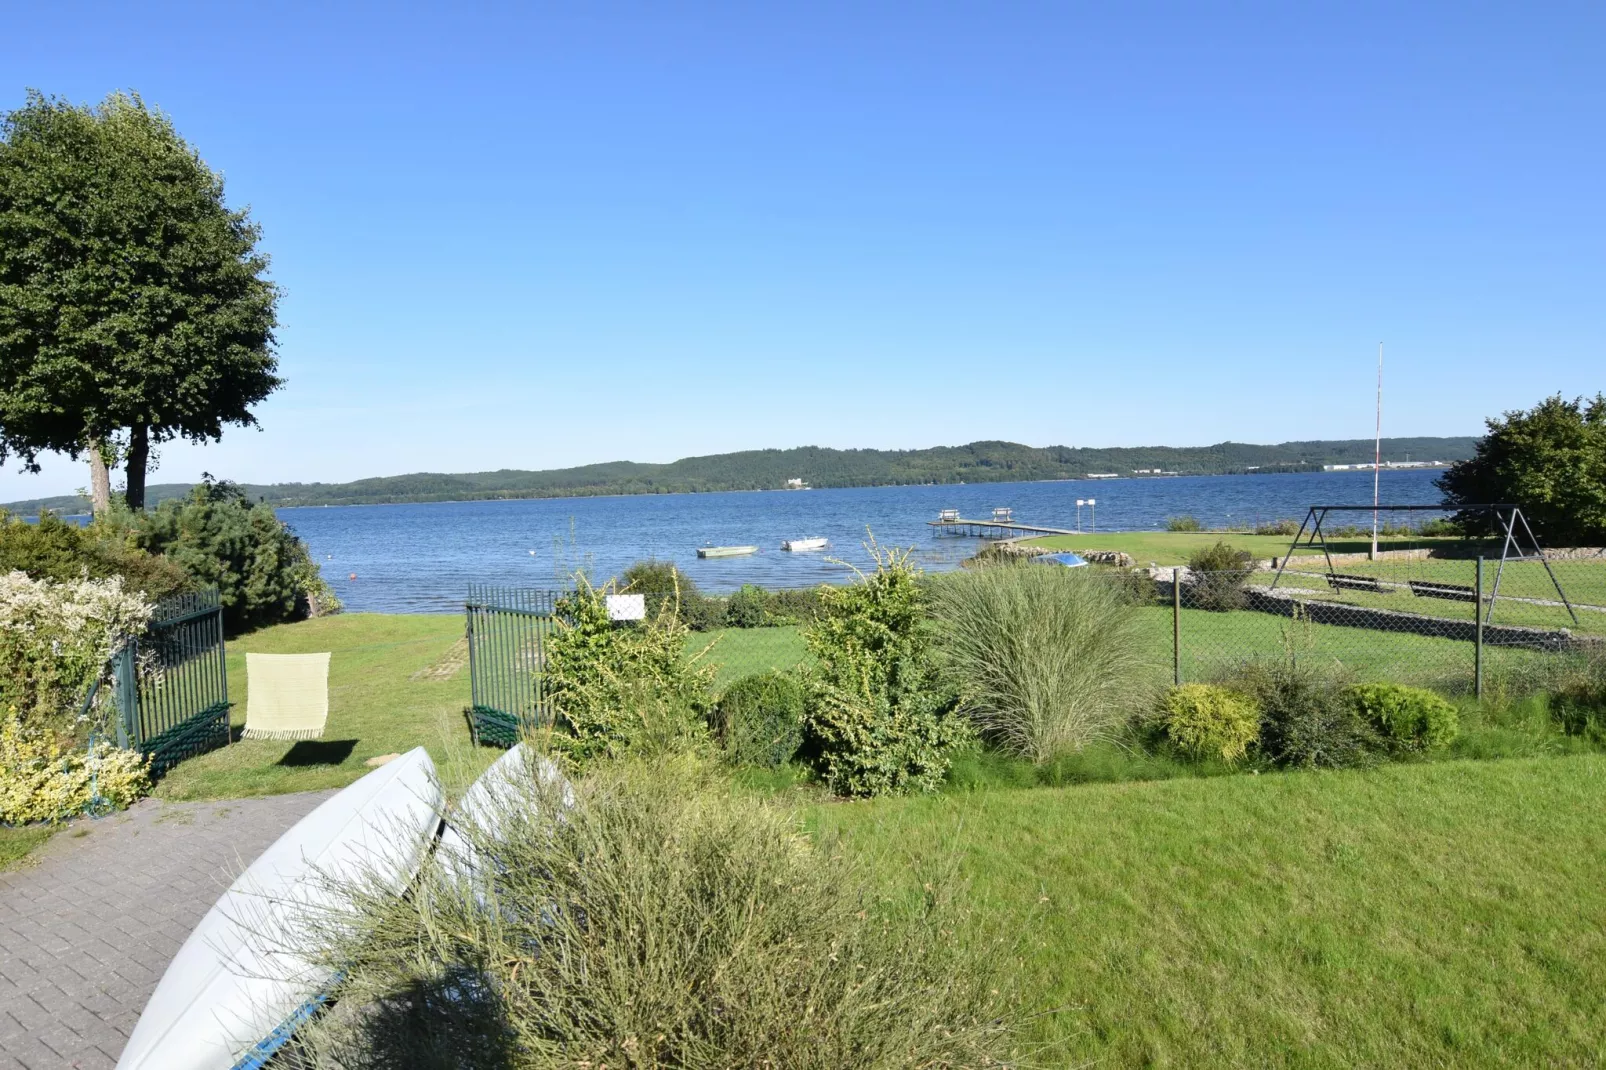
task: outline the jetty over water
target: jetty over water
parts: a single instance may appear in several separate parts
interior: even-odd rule
[[[1072,530],[1022,523],[1010,517],[990,520],[972,519],[959,516],[957,510],[944,510],[937,520],[928,521],[928,525],[938,529],[937,534],[1001,539],[1025,537],[1035,535],[1079,535],[1084,533]],[[994,513],[1002,512],[1007,514],[1008,510],[998,510]]]

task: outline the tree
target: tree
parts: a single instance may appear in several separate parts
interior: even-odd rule
[[[1546,399],[1530,410],[1509,412],[1487,421],[1488,434],[1477,443],[1473,458],[1453,464],[1436,483],[1450,504],[1458,506],[1509,502],[1519,506],[1537,535],[1549,546],[1598,545],[1606,541],[1606,395],[1598,394],[1592,399],[1564,400],[1559,394]],[[1482,533],[1490,518],[1477,510],[1463,510],[1455,519],[1467,533]]]
[[[38,471],[37,455],[49,451],[125,459],[127,504],[142,510],[151,445],[169,440],[217,441],[225,425],[256,425],[250,409],[281,385],[273,350],[278,288],[266,278],[268,259],[255,250],[261,232],[246,210],[231,210],[224,203],[223,181],[178,134],[169,119],[134,95],[112,94],[99,107],[77,106],[30,91],[26,105],[0,121],[0,463],[15,453],[27,470]]]

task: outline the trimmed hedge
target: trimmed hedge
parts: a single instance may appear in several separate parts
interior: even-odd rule
[[[739,764],[773,767],[780,766],[791,759],[801,744],[804,695],[801,685],[789,676],[774,671],[740,678],[729,686],[719,698],[714,711],[714,730],[728,757]]]

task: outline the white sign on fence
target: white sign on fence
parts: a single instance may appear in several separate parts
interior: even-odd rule
[[[642,620],[646,617],[645,594],[636,594],[614,594],[606,596],[606,605],[610,621],[627,621]]]

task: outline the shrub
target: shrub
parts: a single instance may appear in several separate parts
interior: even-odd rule
[[[803,689],[794,678],[780,673],[770,672],[743,677],[731,684],[720,697],[715,708],[714,729],[728,757],[739,764],[773,767],[782,765],[793,757],[802,742]]]
[[[871,892],[868,873],[848,855],[822,849],[801,831],[796,815],[776,801],[738,793],[681,761],[609,765],[573,786],[573,806],[565,806],[562,786],[522,779],[483,827],[465,830],[494,881],[482,889],[451,877],[435,856],[424,863],[413,894],[401,898],[358,884],[342,889],[344,908],[311,917],[286,942],[301,956],[339,971],[338,1013],[323,1016],[298,1035],[308,1064],[345,1070],[391,1067],[778,1067],[813,1070],[1006,1065],[1021,1027],[1001,948],[988,955],[967,952],[947,881],[935,877],[916,906]]]
[[[768,592],[768,609],[770,624],[808,624],[818,619],[823,612],[819,587],[803,589],[782,589]]]
[[[1108,736],[1143,702],[1147,669],[1139,621],[1117,588],[1089,569],[997,565],[951,576],[935,589],[934,613],[946,670],[964,709],[984,736],[1007,752],[1042,763]]]
[[[606,595],[614,591],[612,583],[595,588],[581,575],[575,591],[558,600],[555,609],[555,627],[544,646],[545,659],[543,684],[556,716],[553,743],[573,764],[582,765],[599,758],[698,748],[706,738],[706,697],[715,669],[687,657],[685,650],[687,631],[667,602],[642,622],[612,622],[607,615]]]
[[[1392,684],[1360,684],[1344,689],[1343,696],[1352,708],[1368,723],[1390,749],[1398,751],[1421,751],[1447,745],[1457,736],[1459,728],[1456,708],[1444,698],[1431,690]]]
[[[931,652],[931,638],[924,618],[926,599],[907,552],[881,550],[872,542],[869,547],[877,569],[853,586],[822,588],[822,617],[803,634],[816,662],[807,680],[804,752],[828,787],[837,794],[863,796],[937,790],[948,767],[950,750],[968,737],[966,720],[955,713],[956,698],[943,687]]]
[[[1167,736],[1180,750],[1194,758],[1220,758],[1230,764],[1241,759],[1260,738],[1260,712],[1253,700],[1228,688],[1217,685],[1189,683],[1168,691],[1163,704],[1163,725]]]
[[[1204,530],[1201,523],[1196,517],[1187,514],[1167,518],[1166,526],[1168,531],[1175,532],[1198,532]]]
[[[738,591],[729,596],[726,602],[725,623],[728,627],[747,628],[762,627],[767,621],[767,611],[768,597],[763,588],[752,584],[744,584]]]
[[[1316,768],[1343,768],[1367,764],[1378,739],[1342,694],[1342,682],[1311,659],[1291,652],[1283,657],[1249,662],[1239,668],[1233,687],[1255,700],[1261,712],[1261,750],[1276,764],[1287,767]]]
[[[127,518],[105,518],[86,527],[70,524],[53,514],[43,511],[35,524],[0,514],[0,573],[20,570],[32,578],[66,582],[87,578],[100,579],[121,576],[127,589],[152,602],[198,586],[183,568],[165,558],[139,549],[131,540]]]
[[[148,760],[135,752],[117,749],[101,738],[88,750],[65,748],[55,733],[37,725],[27,724],[14,706],[0,720],[0,826],[69,820],[99,806],[122,809],[149,791]]]
[[[270,507],[253,505],[236,485],[206,480],[196,486],[187,498],[165,501],[155,511],[136,516],[132,535],[141,548],[165,556],[202,584],[218,587],[226,628],[231,634],[340,609],[340,604],[322,578],[304,543],[279,520]]]
[[[152,604],[125,589],[119,576],[97,580],[81,579],[62,583],[31,579],[20,571],[0,575],[0,702],[15,708],[22,721],[31,727],[74,738],[82,736],[84,727],[73,722],[83,697],[113,654],[129,636],[141,634],[153,610]]]
[[[1257,523],[1253,533],[1260,536],[1281,536],[1292,537],[1298,534],[1300,526],[1299,522],[1286,518],[1281,518],[1272,521]]]
[[[1185,593],[1186,605],[1191,608],[1219,611],[1227,611],[1241,608],[1245,605],[1244,584],[1253,570],[1251,554],[1234,548],[1224,542],[1219,541],[1212,546],[1195,552],[1188,562],[1191,584]]]
[[[1576,662],[1553,687],[1549,702],[1550,716],[1566,735],[1584,738],[1595,743],[1606,743],[1606,657],[1597,657]]]
[[[632,564],[620,577],[619,590],[644,594],[649,613],[654,616],[667,604],[679,620],[690,629],[700,631],[715,629],[723,625],[723,607],[720,602],[703,596],[692,578],[671,562],[648,559]]]

